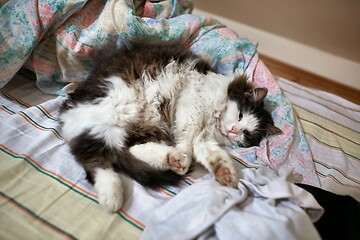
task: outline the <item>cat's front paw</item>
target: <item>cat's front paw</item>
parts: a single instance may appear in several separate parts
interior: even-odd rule
[[[230,166],[220,165],[220,166],[216,168],[214,173],[215,175],[215,179],[222,185],[232,187],[236,187],[238,183],[237,173],[236,172],[231,165],[231,168]]]
[[[209,157],[210,169],[209,169],[214,175],[216,180],[222,185],[232,187],[236,187],[238,183],[238,175],[232,163],[232,161],[227,154],[227,153],[224,152],[223,154],[219,153],[211,155],[211,157]]]
[[[179,174],[179,175],[183,175],[187,173],[189,169],[191,163],[191,159],[185,154],[182,153],[175,149],[174,148],[168,156],[168,162],[167,160],[170,169],[175,172]]]

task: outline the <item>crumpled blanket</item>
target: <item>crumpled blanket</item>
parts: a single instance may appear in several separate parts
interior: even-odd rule
[[[98,1],[90,0],[63,0],[54,1],[44,0],[34,1],[26,0],[22,1],[9,0],[0,8],[0,86],[4,86],[24,64],[37,74],[37,86],[46,93],[62,94],[62,89],[66,83],[84,80],[88,74],[89,64],[89,55],[95,56],[99,49],[105,46],[113,46],[115,50],[125,47],[129,39],[141,38],[151,41],[159,39],[170,41],[179,41],[185,45],[189,45],[193,51],[213,61],[215,67],[218,71],[226,74],[233,72],[235,68],[245,69],[247,61],[244,54],[252,56],[256,53],[256,44],[238,38],[235,33],[212,20],[189,14],[192,9],[192,1],[155,1],[105,0]]]
[[[142,240],[151,239],[170,239],[174,240],[193,239],[253,239],[321,239],[312,222],[319,220],[324,211],[311,194],[290,182],[292,173],[282,167],[278,174],[267,168],[243,169],[244,179],[240,181],[237,189],[229,188],[222,186],[213,179],[209,179],[197,182],[180,193],[155,211],[153,215],[149,218],[142,236]]]
[[[293,111],[289,102],[282,93],[278,85],[267,68],[258,58],[256,50],[257,44],[240,37],[233,31],[214,20],[191,14],[192,4],[190,0],[181,1],[175,0],[162,1],[98,0],[40,0],[36,1],[28,0],[9,0],[0,2],[0,87],[5,86],[21,67],[25,66],[35,72],[37,81],[37,86],[46,93],[62,95],[64,86],[70,82],[82,81],[87,77],[89,69],[89,56],[96,56],[97,52],[104,46],[118,48],[125,48],[129,39],[143,38],[152,41],[157,40],[178,41],[187,46],[195,53],[211,61],[215,70],[223,74],[231,74],[235,71],[245,72],[253,81],[255,85],[268,87],[269,93],[265,101],[266,106],[271,113],[276,126],[282,129],[285,134],[271,137],[261,142],[261,146],[244,149],[237,147],[229,150],[238,168],[266,166],[277,169],[283,166],[288,166],[294,169],[298,181],[319,187],[319,180],[316,174],[310,151],[303,131]]]

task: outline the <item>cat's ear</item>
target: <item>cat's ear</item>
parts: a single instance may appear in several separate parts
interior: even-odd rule
[[[253,88],[255,89],[251,89],[248,93],[248,95],[254,103],[258,103],[259,104],[263,101],[266,96],[268,92],[267,88]]]
[[[275,126],[269,123],[266,126],[266,130],[267,136],[274,135],[278,135],[283,134],[283,131]]]

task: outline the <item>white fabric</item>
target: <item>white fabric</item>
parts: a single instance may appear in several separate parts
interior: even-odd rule
[[[292,174],[288,171],[279,172],[280,176],[276,175],[271,169],[259,168],[261,169],[243,169],[244,180],[240,181],[237,189],[230,188],[222,186],[212,179],[207,179],[196,183],[182,191],[178,195],[156,210],[152,218],[147,221],[142,240],[152,239],[231,239],[321,239],[312,223],[320,218],[324,209],[318,204],[311,194],[293,184],[287,180]]]

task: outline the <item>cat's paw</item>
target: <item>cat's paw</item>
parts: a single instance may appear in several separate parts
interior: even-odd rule
[[[218,153],[216,154],[212,154],[209,158],[210,168],[209,170],[213,172],[214,175],[216,180],[222,185],[232,187],[236,187],[238,183],[238,176],[236,171],[229,156],[225,152],[222,154]]]
[[[183,175],[187,173],[189,169],[191,163],[191,159],[189,159],[187,155],[182,153],[175,149],[173,149],[168,156],[168,162],[167,160],[170,169],[175,172],[179,174],[179,175]]]
[[[116,191],[101,192],[101,190],[98,194],[98,200],[99,204],[103,206],[108,212],[113,213],[117,212],[121,207],[123,203],[123,195],[121,192],[114,190]]]
[[[238,180],[236,172],[233,168],[228,166],[220,165],[220,166],[216,168],[214,173],[215,177],[216,180],[222,185],[232,187],[236,187],[238,183]]]
[[[96,191],[99,204],[103,206],[108,212],[114,212],[118,211],[121,207],[123,203],[123,189],[122,185],[121,180],[118,174],[111,169],[103,169],[97,168],[95,176],[95,182],[94,187]]]

